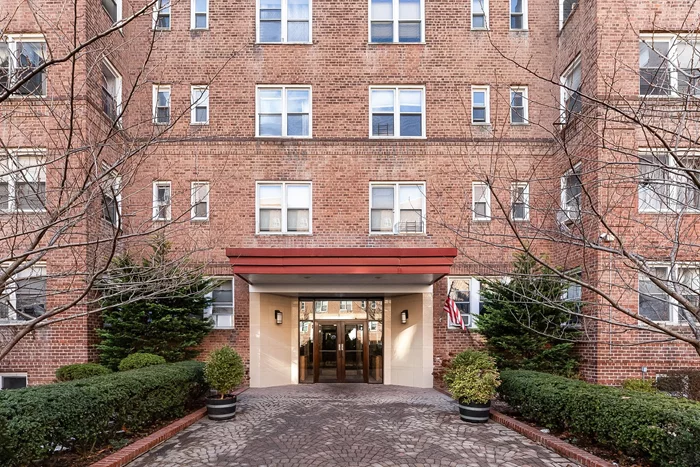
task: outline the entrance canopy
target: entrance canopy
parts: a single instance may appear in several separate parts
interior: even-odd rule
[[[227,248],[226,252],[233,268],[233,273],[252,285],[279,284],[295,285],[320,284],[373,285],[430,285],[449,273],[458,252],[456,248]]]

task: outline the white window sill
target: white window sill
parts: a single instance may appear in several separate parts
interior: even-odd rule
[[[491,125],[491,123],[489,122],[472,122],[472,125],[477,126],[483,127],[487,127]]]
[[[47,95],[27,95],[12,93],[14,94],[10,94],[9,98],[12,99],[28,99],[32,100],[37,99],[42,99],[47,98]]]
[[[192,223],[193,222],[200,223],[207,223],[209,220],[208,216],[207,218],[191,218]]]
[[[530,123],[528,122],[519,122],[521,123],[515,122],[511,122],[511,126],[520,127],[526,127],[530,125]]]
[[[526,223],[530,221],[528,217],[527,219],[510,219],[514,222],[522,223]]]
[[[190,31],[194,32],[199,31],[208,31],[211,29],[208,27],[204,28],[190,28]]]
[[[425,136],[374,136],[370,135],[368,139],[375,140],[423,140],[428,138]]]
[[[487,27],[483,28],[475,28],[473,27],[472,26],[471,31],[488,31],[491,30]]]
[[[510,28],[509,31],[512,32],[529,32],[529,29],[514,29]]]
[[[21,320],[3,320],[1,321],[0,322],[0,327],[19,326],[26,324],[29,321]]]
[[[299,233],[293,232],[256,232],[256,236],[313,236],[312,232],[297,232]]]
[[[415,42],[376,42],[368,41],[368,45],[425,45],[426,43],[425,41]]]
[[[399,233],[395,232],[370,232],[369,235],[372,236],[425,236],[428,235],[424,232],[403,232]]]
[[[287,139],[294,140],[308,140],[313,139],[312,136],[266,136],[256,135],[256,138],[268,140],[283,140]]]
[[[157,219],[155,218],[151,220],[154,222],[168,222],[172,220],[170,219]]]
[[[166,126],[170,125],[170,122],[154,122],[152,123],[156,126]]]
[[[313,41],[305,42],[261,42],[257,41],[259,42],[255,42],[255,45],[313,45]]]
[[[171,31],[171,28],[154,28],[151,30],[156,31]]]
[[[209,125],[209,121],[205,121],[207,122],[191,122],[190,125],[193,126],[205,126]]]
[[[471,219],[475,222],[483,223],[487,223],[491,221],[493,219],[489,218],[473,218]]]
[[[215,326],[211,329],[214,330],[232,330],[236,328],[233,326]]]
[[[19,210],[2,210],[1,209],[0,214],[8,215],[15,214],[38,214],[45,213],[48,211],[41,209],[43,210],[21,210],[17,209]]]

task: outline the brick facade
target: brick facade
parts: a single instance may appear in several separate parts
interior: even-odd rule
[[[584,68],[584,93],[603,94],[616,66],[611,56],[624,63],[639,64],[636,32],[658,28],[682,29],[674,2],[663,2],[651,13],[632,2],[580,2],[560,32],[557,0],[529,0],[528,31],[509,31],[508,0],[490,0],[490,31],[470,31],[470,1],[424,0],[425,42],[418,44],[368,44],[368,1],[313,0],[313,44],[256,44],[255,2],[224,3],[210,0],[208,30],[190,31],[190,2],[172,2],[170,31],[152,32],[150,13],[94,44],[76,62],[79,110],[74,120],[82,143],[93,146],[108,137],[102,157],[106,160],[128,147],[143,145],[121,198],[125,232],[152,230],[152,182],[171,181],[173,222],[161,227],[178,249],[197,248],[199,260],[226,264],[225,247],[458,247],[453,275],[490,275],[506,272],[517,243],[505,221],[474,222],[471,215],[472,181],[491,181],[494,199],[510,201],[509,184],[521,180],[530,181],[531,221],[520,231],[533,240],[538,229],[554,230],[561,193],[558,178],[576,161],[582,161],[584,182],[595,185],[600,162],[615,156],[590,140],[599,138],[599,128],[572,121],[562,133],[555,124],[560,115],[558,79],[562,71],[580,54]],[[590,323],[597,343],[581,346],[584,378],[613,385],[628,377],[638,377],[643,366],[652,374],[700,364],[691,346],[670,342],[633,346],[650,338],[642,332],[611,333],[604,323]],[[48,383],[58,365],[96,359],[94,329],[100,322],[94,314],[35,331],[0,364],[0,372],[27,372],[30,384]],[[60,151],[67,144],[65,131],[56,136],[46,129],[66,128],[71,66],[61,63],[48,69],[49,104],[28,102],[0,104],[0,110],[15,109],[0,128],[0,136],[7,147],[41,147]],[[256,181],[311,181],[313,189],[313,235],[256,235]],[[373,235],[369,233],[369,183],[377,181],[425,181],[427,230],[425,235]],[[256,85],[296,85],[312,87],[312,139],[255,138]],[[416,85],[425,87],[425,139],[369,139],[370,85]],[[0,6],[0,18],[17,7],[6,33],[47,32],[47,43],[56,44],[55,56],[68,46],[59,36],[71,29],[71,21],[50,2],[32,3],[48,16],[35,18],[25,2]],[[442,307],[448,284],[444,278],[434,285],[434,363],[437,375],[455,352],[482,344],[476,333],[448,330]],[[539,242],[534,248],[565,269],[580,267],[587,278],[600,278],[623,269],[601,252],[554,242]],[[106,137],[110,127],[101,112],[99,64],[104,54],[122,75],[123,102],[128,104],[119,136]],[[204,340],[204,351],[231,344],[249,364],[248,284],[236,277],[234,330],[215,330]],[[636,182],[609,193],[602,183],[592,202],[600,207],[615,203],[622,219],[636,213]],[[99,3],[79,0],[77,25],[82,41],[111,23]],[[152,84],[170,84],[173,126],[163,128],[152,125]],[[210,215],[207,222],[189,221],[190,187],[192,181],[210,182]],[[491,126],[470,125],[471,86],[490,85]],[[528,86],[530,125],[509,124],[509,89],[513,86]],[[190,86],[209,84],[209,125],[190,125]],[[98,246],[80,252],[81,264],[57,254],[46,258],[47,269],[59,267],[92,268],[105,256]],[[96,240],[110,233],[97,212],[77,227],[75,233]],[[624,95],[637,95],[638,75],[621,72],[616,82]],[[612,139],[626,140],[631,147],[643,146],[642,136],[620,125]],[[623,5],[630,10],[631,24],[625,28],[607,27],[625,22],[617,17]],[[602,304],[590,307],[591,313],[606,314],[632,322]],[[142,2],[123,2],[124,17],[142,8]],[[584,219],[583,225],[596,236],[602,227],[593,219]],[[635,310],[637,297],[628,290],[621,300]],[[625,235],[634,238],[640,227],[626,226]],[[656,240],[662,258],[667,252],[662,238]],[[583,300],[599,302],[585,291]],[[528,71],[509,59],[527,63]],[[60,23],[64,32],[47,26]],[[689,236],[699,234],[691,223]],[[64,292],[54,300],[69,300]]]

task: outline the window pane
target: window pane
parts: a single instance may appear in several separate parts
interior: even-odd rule
[[[207,216],[207,203],[203,202],[201,202],[194,205],[194,217],[201,218],[206,218]]]
[[[476,202],[474,206],[474,211],[477,218],[483,217],[487,217],[487,206],[485,202]]]
[[[393,114],[389,115],[377,114],[372,114],[372,136],[394,136],[394,118]]]
[[[169,108],[165,107],[167,108],[158,108],[157,111],[156,121],[159,123],[169,123],[170,119],[170,112]]]
[[[421,38],[421,31],[420,22],[400,22],[399,25],[399,42],[420,42]]]
[[[207,21],[206,14],[197,13],[195,16],[195,28],[200,29],[205,29],[207,26]]]
[[[371,213],[371,230],[384,232],[389,231],[389,232],[393,231],[393,210],[379,210],[373,209]]]
[[[225,280],[216,288],[212,292],[212,306],[231,306],[233,303],[233,295],[232,280]]]
[[[281,21],[260,21],[260,42],[281,42]]]
[[[291,113],[308,113],[310,109],[309,102],[309,91],[305,89],[304,90],[296,89],[288,89],[287,92],[287,111]]]
[[[281,210],[274,210],[266,209],[260,211],[260,231],[263,232],[269,231],[272,232],[277,232],[281,231]]]
[[[418,90],[400,90],[399,95],[400,108],[400,112],[421,112],[422,108],[422,91]]]
[[[418,232],[422,231],[422,211],[420,210],[400,209],[400,221],[402,225],[401,231],[414,231]]]
[[[473,106],[478,107],[484,107],[485,105],[485,91],[476,91],[474,92],[473,93]]]
[[[404,137],[407,136],[422,136],[422,116],[414,114],[401,114],[400,119],[400,136]]]
[[[287,23],[288,30],[287,33],[287,38],[288,42],[309,42],[309,25],[307,21],[291,21]]]
[[[513,29],[522,29],[524,28],[523,21],[523,16],[521,15],[513,15],[515,16],[511,16],[510,23],[510,28]]]
[[[261,19],[271,19],[269,18],[263,18],[262,16],[266,10],[281,11],[282,4],[281,0],[260,0]],[[281,15],[273,19],[281,19]]]
[[[259,128],[259,132],[260,136],[282,136],[282,115],[261,115],[260,118]]]
[[[399,208],[402,210],[418,210],[419,212],[423,209],[424,197],[424,187],[415,185],[401,185],[399,188]]]
[[[287,13],[288,20],[309,20],[309,0],[288,0],[288,15]]]
[[[639,295],[639,314],[654,321],[670,321],[670,309],[668,301],[659,296],[649,296]]]
[[[372,20],[393,20],[393,7],[392,0],[372,0],[371,5]]]
[[[511,94],[511,105],[514,107],[523,107],[523,96],[522,92],[518,91],[513,91]]]
[[[472,19],[472,27],[475,28],[485,28],[485,18],[482,14],[478,16],[473,16]]]
[[[524,108],[512,108],[511,111],[511,122],[514,123],[524,123],[525,121],[523,113]]]
[[[209,0],[195,0],[195,12],[202,13],[206,13],[207,9],[207,1]]]
[[[309,209],[289,209],[287,212],[287,230],[292,231],[309,232]]]
[[[484,12],[484,7],[483,0],[472,0],[472,14],[473,16],[481,14],[485,13]]]
[[[281,207],[282,203],[282,187],[279,185],[261,185],[258,187],[259,191],[259,205],[261,208],[268,207]]]
[[[27,382],[26,377],[22,376],[3,376],[2,379],[2,388],[0,388],[4,390],[17,389],[21,389],[26,387]]]
[[[310,136],[309,125],[309,114],[290,114],[287,118],[287,136]]]
[[[517,203],[513,205],[513,217],[516,219],[523,219],[526,217],[525,212],[525,205],[520,203]]]
[[[263,113],[282,114],[282,89],[258,89],[259,105],[259,112]]]
[[[476,108],[474,109],[473,110],[473,120],[475,123],[486,122],[486,110],[483,108]]]
[[[409,20],[414,19],[421,19],[420,0],[399,0],[399,19],[401,20],[405,19]]]
[[[169,101],[170,95],[169,91],[158,91],[157,100],[157,106],[160,107],[168,107],[169,105]]]
[[[195,110],[195,116],[196,122],[206,122],[207,120],[207,116],[208,112],[206,107],[197,107]]]
[[[17,281],[16,301],[17,311],[23,314],[32,317],[37,317],[45,312],[46,304],[46,277],[33,277]],[[18,319],[28,319],[24,316],[18,315]]]
[[[394,112],[394,90],[372,90],[372,112]]]
[[[371,22],[371,41],[380,43],[385,42],[393,42],[393,23],[381,22]]]
[[[665,41],[649,40],[645,42],[640,42],[640,68],[656,68],[664,66],[665,56],[668,56],[669,48],[669,42]]]
[[[310,186],[294,185],[287,185],[287,208],[304,208],[308,209],[310,206]]]
[[[21,210],[44,210],[45,194],[45,183],[41,182],[17,182],[16,185],[17,208]]]
[[[17,44],[17,54],[18,52],[17,63],[16,78],[21,78],[37,67],[43,64],[45,55],[46,45],[42,43],[21,42]],[[35,75],[19,89],[19,94],[41,95],[45,94],[45,87],[44,72]]]
[[[371,199],[373,209],[389,209],[393,210],[394,206],[394,187],[372,187],[372,201]]]
[[[102,4],[104,8],[105,8],[113,22],[116,22],[118,18],[117,17],[117,6],[115,1],[113,0],[102,0]]]
[[[8,209],[9,207],[9,184],[6,182],[0,182],[0,209]]]
[[[514,13],[522,13],[523,11],[523,7],[522,0],[511,0],[511,12]]]

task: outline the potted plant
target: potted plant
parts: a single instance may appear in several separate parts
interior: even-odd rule
[[[227,420],[234,417],[236,411],[237,397],[229,393],[242,383],[245,372],[244,364],[239,354],[227,345],[210,353],[205,365],[204,374],[205,381],[216,391],[217,395],[208,397],[206,402],[208,417],[213,420]]]
[[[463,352],[456,356],[444,378],[446,384],[453,398],[459,402],[460,417],[463,421],[475,423],[486,423],[489,418],[491,400],[496,394],[496,389],[501,383],[494,359],[485,352],[469,350]]]

